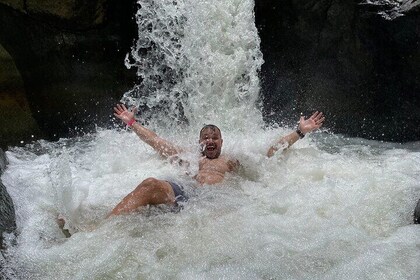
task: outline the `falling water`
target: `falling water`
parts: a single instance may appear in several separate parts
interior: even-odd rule
[[[253,1],[171,1],[140,1],[141,8],[136,15],[139,26],[139,38],[136,45],[126,59],[126,66],[138,68],[137,72],[142,81],[138,86],[124,95],[123,101],[131,105],[151,108],[160,124],[164,120],[170,123],[185,117],[194,131],[209,121],[217,123],[223,128],[242,127],[252,125],[262,126],[262,119],[258,107],[259,80],[257,73],[263,61],[259,46],[259,39],[254,22]]]

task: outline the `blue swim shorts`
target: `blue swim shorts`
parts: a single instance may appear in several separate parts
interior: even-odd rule
[[[181,202],[186,202],[188,199],[187,195],[185,194],[184,189],[183,187],[173,182],[169,181],[168,182],[171,186],[174,192],[175,196],[175,201],[176,203]]]

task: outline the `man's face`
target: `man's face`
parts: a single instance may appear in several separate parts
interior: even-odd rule
[[[222,139],[220,130],[216,128],[205,128],[200,134],[200,140],[199,140],[203,155],[210,159],[214,159],[219,157],[221,153],[222,143],[223,145],[223,139]]]

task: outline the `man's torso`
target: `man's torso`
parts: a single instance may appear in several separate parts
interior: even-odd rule
[[[233,160],[228,158],[224,156],[221,156],[215,159],[211,159],[204,157],[200,159],[199,164],[199,169],[198,173],[195,177],[199,184],[203,185],[204,184],[216,184],[222,182],[224,178],[226,172],[232,172],[238,167],[239,163],[237,160]]]

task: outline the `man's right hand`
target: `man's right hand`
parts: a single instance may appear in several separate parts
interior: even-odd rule
[[[152,147],[157,152],[164,157],[169,157],[177,154],[183,151],[182,149],[156,135],[156,133],[135,121],[134,116],[138,109],[134,108],[130,111],[122,104],[117,104],[114,108],[114,116],[119,119],[123,121],[126,125],[130,126],[134,132],[138,135],[140,139]]]
[[[126,124],[127,124],[134,119],[134,116],[137,111],[137,109],[135,108],[131,111],[130,111],[122,104],[117,104],[115,108],[114,106],[114,112],[115,110],[114,116],[118,118],[124,122]]]

